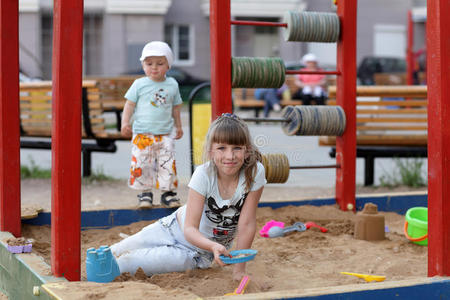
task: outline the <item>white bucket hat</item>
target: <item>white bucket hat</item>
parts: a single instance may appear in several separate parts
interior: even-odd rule
[[[304,55],[302,59],[303,63],[310,62],[317,62],[317,58],[316,55],[312,54],[313,53],[309,53],[305,55]]]
[[[143,47],[142,54],[139,61],[143,61],[146,57],[153,56],[165,56],[167,60],[169,67],[170,68],[173,62],[173,53],[171,49],[167,43],[159,41],[153,41],[148,43]]]

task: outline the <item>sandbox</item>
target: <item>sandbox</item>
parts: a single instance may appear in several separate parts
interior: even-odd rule
[[[382,297],[393,295],[402,295],[414,298],[422,295],[427,298],[449,294],[450,280],[443,278],[427,278],[427,248],[410,242],[403,236],[404,213],[411,206],[426,206],[426,195],[358,197],[357,202],[358,210],[368,201],[377,204],[386,221],[386,239],[381,241],[355,240],[353,236],[355,213],[340,211],[334,204],[334,199],[287,202],[261,203],[258,209],[257,221],[258,229],[271,219],[284,222],[288,225],[298,221],[304,222],[313,221],[329,230],[326,234],[315,228],[299,233],[293,233],[282,238],[269,239],[256,236],[252,247],[259,251],[254,261],[247,263],[251,279],[246,291],[246,299],[316,298],[320,295],[330,296],[340,294],[357,298],[368,293]],[[124,210],[84,212],[82,217],[84,229],[81,233],[82,243],[81,282],[71,282],[52,277],[48,265],[50,261],[50,239],[49,214],[41,214],[35,219],[27,221],[23,228],[23,236],[35,238],[32,255],[39,255],[42,266],[37,267],[32,263],[30,269],[33,274],[44,274],[40,283],[36,281],[25,290],[32,291],[33,286],[40,287],[40,296],[56,299],[97,299],[117,297],[131,299],[145,297],[149,299],[169,298],[194,299],[198,298],[213,299],[233,291],[239,284],[231,279],[231,266],[223,268],[214,265],[210,269],[158,275],[149,278],[138,272],[134,277],[124,273],[114,283],[102,284],[86,282],[85,263],[86,248],[112,244],[120,240],[119,233],[132,234],[161,216],[171,212],[167,209],[154,209],[147,211]],[[339,274],[343,271],[387,276],[384,282],[368,283],[356,277]],[[15,257],[22,260],[19,265],[27,263],[25,253]],[[21,289],[15,289],[12,295]],[[130,224],[134,220],[139,222]]]

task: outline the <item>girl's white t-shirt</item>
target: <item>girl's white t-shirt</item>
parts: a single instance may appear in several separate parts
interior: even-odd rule
[[[231,199],[222,199],[219,192],[216,172],[210,166],[210,161],[197,167],[188,185],[191,188],[205,197],[205,201],[201,219],[199,226],[199,231],[210,239],[223,245],[229,249],[233,240],[237,232],[237,227],[240,213],[248,193],[245,190],[245,176],[243,171],[240,172],[237,188]],[[252,185],[249,191],[255,191],[259,189],[266,183],[264,166],[258,162],[256,174]],[[186,209],[186,205],[180,207],[181,221],[184,227]]]

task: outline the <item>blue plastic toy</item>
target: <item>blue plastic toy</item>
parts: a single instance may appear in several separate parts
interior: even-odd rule
[[[249,249],[240,249],[242,250],[238,250],[230,251],[230,255],[233,257],[227,257],[223,255],[219,256],[222,261],[226,264],[230,264],[246,262],[251,260],[254,259],[254,258],[258,251],[257,250]]]
[[[119,267],[117,263],[108,246],[100,246],[98,249],[92,248],[87,249],[86,267],[87,279],[89,281],[97,282],[101,283],[105,283],[113,281],[116,277],[120,275]]]

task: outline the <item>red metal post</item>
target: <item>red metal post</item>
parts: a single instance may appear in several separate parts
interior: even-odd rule
[[[408,85],[413,85],[413,74],[415,67],[415,59],[413,50],[414,36],[414,32],[413,28],[414,24],[412,18],[412,12],[410,9],[408,12],[408,30],[407,34],[408,38],[407,43],[407,54],[406,52],[407,58],[407,73],[406,80]]]
[[[212,113],[211,117],[213,120],[225,112],[232,112],[231,83],[231,23],[230,0],[210,0],[210,28],[211,62],[211,93]]]
[[[21,228],[20,163],[20,129],[19,86],[19,59],[18,8],[18,1],[0,1],[0,66],[0,126],[0,230],[9,232],[18,238],[21,234]]]
[[[341,36],[337,46],[337,69],[342,73],[337,78],[337,85],[336,98],[337,104],[344,109],[346,117],[346,129],[342,137],[337,137],[336,142],[336,163],[341,166],[336,173],[336,200],[341,210],[355,210],[356,170],[356,42],[357,0],[339,0],[337,12],[340,20],[340,28]]]
[[[335,75],[339,75],[341,74],[340,71],[314,71],[296,70],[286,70],[285,74],[318,74]]]
[[[448,29],[450,25],[450,2],[446,0],[432,0],[427,2],[427,66],[428,104],[428,242],[428,276],[450,276],[450,187],[449,183],[450,175],[450,68],[450,33]]]
[[[250,21],[236,20],[232,20],[231,23],[233,25],[255,26],[259,26],[278,27],[287,27],[287,23],[272,22],[262,21]]]
[[[63,276],[67,279],[73,281],[80,281],[80,257],[81,185],[81,107],[82,85],[82,49],[83,27],[83,0],[54,0],[53,50],[52,73],[53,78],[52,99],[52,187],[52,210],[51,219],[52,223],[51,232],[52,243],[51,256],[52,273],[56,276]]]

